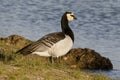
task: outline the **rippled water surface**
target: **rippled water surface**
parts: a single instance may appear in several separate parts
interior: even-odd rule
[[[0,0],[0,37],[5,37],[12,34],[18,34],[32,40],[36,40],[40,38],[44,35],[52,32],[61,31],[60,25],[60,21],[62,14],[66,11],[70,11],[74,12],[74,13],[78,19],[78,20],[69,23],[75,35],[75,43],[73,47],[80,47],[85,48],[85,47],[93,49],[100,53],[103,56],[110,58],[114,66],[114,70],[107,72],[99,71],[97,72],[102,73],[115,78],[120,78],[120,51],[120,0],[67,0],[69,1],[63,0]]]

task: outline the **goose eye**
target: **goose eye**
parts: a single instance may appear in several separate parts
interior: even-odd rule
[[[70,16],[75,17],[73,15]]]
[[[73,17],[74,19],[78,19],[73,15],[70,16]]]
[[[74,15],[71,15],[71,17],[74,17]]]

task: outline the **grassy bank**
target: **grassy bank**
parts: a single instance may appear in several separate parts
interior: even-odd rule
[[[86,73],[82,71],[78,68],[72,68],[67,65],[65,65],[61,63],[55,63],[51,64],[49,61],[49,58],[40,57],[36,55],[31,55],[25,56],[18,54],[14,54],[15,50],[16,51],[25,45],[31,42],[31,41],[28,40],[20,37],[18,36],[11,36],[7,38],[1,38],[0,41],[0,80],[111,80],[111,79],[103,75],[98,75],[87,73]]]
[[[108,78],[103,75],[95,75],[86,73],[78,69],[73,69],[69,67],[62,64],[56,63],[54,63],[52,64],[45,59],[41,59],[40,57],[31,55],[29,56],[24,57],[20,55],[17,55],[14,59],[14,60],[5,62],[1,61],[0,62],[0,80],[112,80]]]

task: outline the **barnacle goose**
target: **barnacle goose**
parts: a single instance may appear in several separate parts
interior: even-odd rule
[[[61,22],[61,24],[62,32],[59,32],[51,33],[42,37],[42,38],[37,41],[30,44],[26,46],[17,52],[18,53],[20,53],[24,55],[31,54],[36,54],[40,56],[51,57],[55,57],[59,58],[57,57],[65,55],[70,49],[71,49],[74,42],[74,35],[71,29],[68,24],[68,21],[72,21],[72,20],[76,19],[76,18],[72,12],[65,12],[62,17]]]

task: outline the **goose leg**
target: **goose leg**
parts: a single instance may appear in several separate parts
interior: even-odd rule
[[[51,63],[56,63],[54,62],[59,63],[60,63],[61,57],[59,60],[59,57],[51,57],[53,56],[49,57],[49,59]]]
[[[49,59],[51,63],[54,63],[54,60],[52,56],[50,56]]]
[[[60,57],[57,56],[55,59],[56,62],[59,63],[60,63]]]
[[[58,63],[58,58],[56,57],[54,57],[54,62]]]
[[[59,64],[61,61],[61,55],[60,57],[57,57],[58,59]]]

